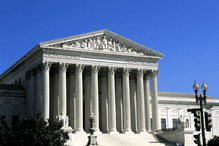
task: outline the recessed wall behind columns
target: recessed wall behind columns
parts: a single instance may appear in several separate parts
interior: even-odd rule
[[[116,121],[117,125],[116,123],[117,131],[121,133],[122,133],[124,129],[124,126],[123,121],[124,123],[123,114],[123,92],[122,77],[122,69],[117,69],[115,73],[115,90],[116,106]]]

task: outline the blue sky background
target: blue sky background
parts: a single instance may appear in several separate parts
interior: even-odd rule
[[[218,59],[219,55],[219,0],[166,0],[137,0],[133,1],[123,0],[124,1],[114,0],[107,1],[91,0],[72,1],[68,0],[49,0],[45,1],[41,0],[36,1],[24,0],[20,1],[14,0],[0,1],[0,75],[28,52],[36,45],[41,42],[72,36],[99,30],[106,29],[160,53],[165,55],[159,62],[158,87],[158,91],[163,92],[194,93],[192,88],[195,79],[201,88],[203,79],[208,86],[207,95],[219,98],[219,63]],[[199,93],[203,94],[200,88]]]

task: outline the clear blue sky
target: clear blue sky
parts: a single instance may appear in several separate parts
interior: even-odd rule
[[[158,91],[163,92],[194,93],[192,87],[195,79],[201,87],[203,79],[208,86],[207,95],[219,98],[219,2],[218,0],[141,0],[131,1],[125,0],[121,1],[117,0],[102,1],[92,0],[83,0],[79,1],[65,0],[58,0],[46,1],[40,0],[36,1],[24,0],[19,1],[15,0],[0,1],[0,75],[5,71],[29,51],[36,45],[41,42],[67,37],[99,30],[106,29],[165,55],[159,62],[158,87]],[[200,88],[199,93],[203,93]]]

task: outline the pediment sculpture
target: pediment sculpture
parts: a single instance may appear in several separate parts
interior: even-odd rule
[[[138,49],[130,45],[120,41],[112,38],[113,37],[108,37],[105,35],[101,36],[97,36],[89,38],[86,38],[80,39],[65,43],[61,46],[64,48],[78,48],[92,50],[110,51],[115,52],[122,52],[126,53],[135,54],[143,55],[143,52],[138,50]]]

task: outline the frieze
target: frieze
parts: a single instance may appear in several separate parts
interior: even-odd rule
[[[132,64],[146,65],[156,65],[157,66],[158,65],[157,61],[140,61],[132,60],[128,60],[127,63]]]

